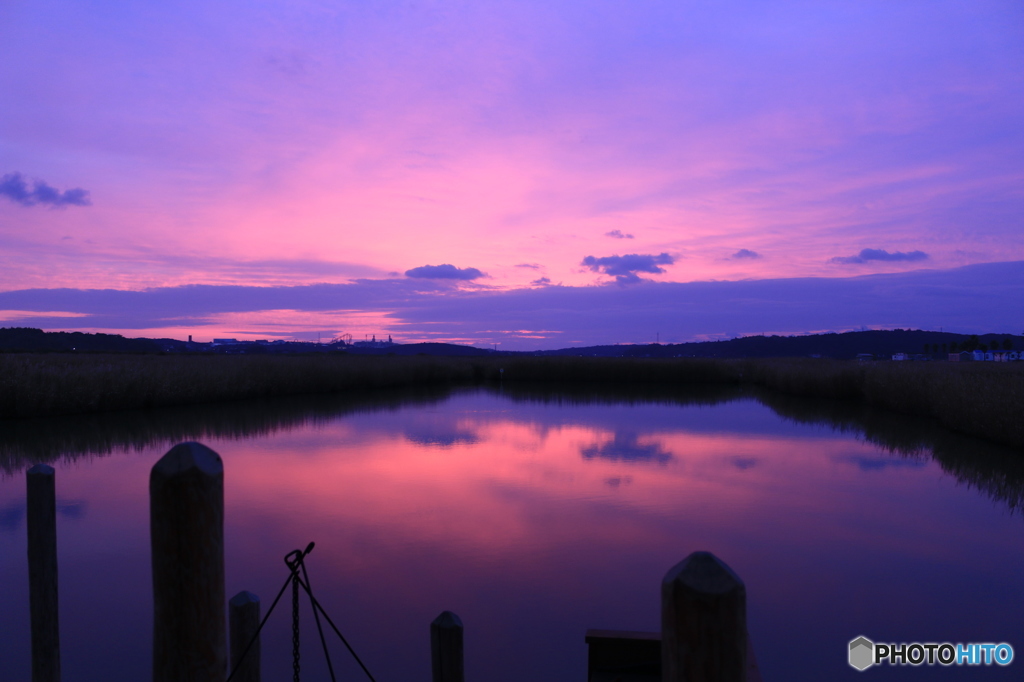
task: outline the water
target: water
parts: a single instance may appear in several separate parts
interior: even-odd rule
[[[480,390],[389,394],[362,399],[321,398],[4,424],[0,440],[0,679],[30,680],[29,660],[24,469],[43,459],[57,467],[62,662],[65,680],[136,680],[149,678],[152,621],[147,498],[149,468],[173,443],[199,439],[222,455],[225,469],[227,594],[246,589],[262,596],[264,613],[288,574],[282,559],[287,551],[317,542],[307,564],[318,597],[379,682],[430,680],[429,623],[444,609],[455,611],[464,621],[468,680],[585,680],[587,629],[658,630],[660,580],[668,569],[694,550],[710,550],[731,566],[747,585],[749,629],[764,680],[861,680],[846,662],[846,643],[861,634],[875,641],[1008,642],[1024,657],[1022,502],[1024,454],[953,435],[924,422],[844,405],[720,391],[692,393],[552,393]],[[865,674],[877,679],[1019,679],[1024,660],[1005,668],[875,668]],[[264,636],[264,679],[291,679],[288,596]],[[303,680],[328,679],[308,607],[303,620]],[[332,642],[332,656],[344,679],[362,679],[341,645]]]

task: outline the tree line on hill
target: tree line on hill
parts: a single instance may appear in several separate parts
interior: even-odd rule
[[[578,355],[598,357],[685,357],[713,358],[820,357],[838,359],[852,359],[862,355],[884,360],[897,353],[921,354],[943,359],[951,352],[1000,349],[1011,350],[1024,348],[1024,336],[997,334],[971,335],[930,331],[896,329],[785,336],[747,336],[727,340],[671,344],[617,345],[562,349],[537,353],[544,355]]]
[[[907,329],[880,330],[786,336],[748,336],[725,340],[671,344],[618,344],[523,352],[495,351],[462,345],[439,343],[394,344],[384,348],[362,348],[340,343],[323,344],[300,342],[277,343],[273,345],[244,342],[221,345],[188,342],[171,339],[128,338],[115,334],[72,332],[44,332],[37,328],[0,328],[0,352],[91,352],[146,353],[211,352],[224,353],[298,353],[342,351],[355,354],[391,355],[507,355],[664,358],[671,357],[724,358],[815,357],[842,359],[861,357],[888,358],[897,353],[924,355],[944,359],[948,353],[979,350],[1024,350],[1024,336],[1005,334],[972,335]]]

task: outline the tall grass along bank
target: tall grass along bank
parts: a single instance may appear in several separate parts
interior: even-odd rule
[[[309,355],[275,356],[152,355],[40,355],[14,354],[0,356],[0,417],[29,417],[196,404],[274,396],[350,392],[379,388],[462,383],[474,381],[473,366],[455,359]]]
[[[318,355],[268,356],[149,355],[58,355],[0,354],[0,418],[14,418],[196,404],[275,396],[326,393],[355,393],[370,389],[418,386],[442,386],[498,381],[519,384],[533,382],[557,385],[651,383],[669,385],[713,384],[756,385],[793,395],[854,400],[899,413],[931,417],[950,429],[1024,449],[1024,363],[932,363],[886,362],[864,363],[810,359],[748,359],[744,360],[539,357],[491,357],[485,358]]]

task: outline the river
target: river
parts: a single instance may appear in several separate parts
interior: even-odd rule
[[[711,550],[746,582],[749,632],[764,680],[864,680],[846,661],[847,642],[861,635],[877,642],[1007,642],[1024,655],[1024,551],[1022,509],[1024,454],[944,431],[928,422],[840,403],[720,389],[651,392],[643,389],[553,391],[537,388],[471,388],[448,391],[398,392],[349,397],[318,397],[71,418],[9,422],[0,425],[0,678],[30,680],[24,469],[39,460],[56,467],[63,678],[87,682],[149,679],[152,631],[147,482],[152,465],[177,441],[199,440],[220,454],[224,462],[227,596],[246,589],[262,597],[264,612],[287,576],[284,554],[317,542],[306,562],[315,594],[379,682],[430,680],[429,624],[443,609],[457,612],[465,625],[466,673],[469,681],[586,680],[586,629],[658,630],[660,578],[693,550]],[[263,642],[264,679],[289,679],[292,670],[289,601],[285,599],[269,621]],[[1007,667],[876,668],[864,673],[878,679],[1019,679],[1024,660]],[[302,679],[328,679],[311,614],[303,603]],[[364,679],[340,644],[330,649],[340,680]]]

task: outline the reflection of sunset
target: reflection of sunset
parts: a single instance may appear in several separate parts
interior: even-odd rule
[[[483,392],[469,392],[417,407],[362,411],[261,437],[204,441],[225,459],[227,593],[248,589],[270,600],[285,576],[282,555],[315,540],[309,566],[318,595],[381,679],[426,680],[429,673],[424,628],[443,608],[456,611],[467,624],[467,667],[479,678],[493,680],[543,679],[553,669],[564,679],[580,678],[585,668],[585,628],[657,629],[657,584],[666,569],[697,548],[714,551],[747,582],[751,630],[764,670],[782,670],[792,664],[781,639],[795,635],[825,651],[861,631],[927,631],[933,622],[964,639],[990,621],[1002,629],[991,638],[1005,640],[1013,634],[992,595],[1019,592],[1020,544],[1005,541],[1020,533],[1019,519],[993,509],[991,502],[948,478],[930,460],[886,454],[873,445],[831,431],[782,423],[764,407],[748,400],[698,409],[660,404],[587,405],[514,402]],[[117,635],[140,652],[131,665],[144,672],[149,643],[148,475],[168,444],[142,453],[81,460],[58,471],[58,501],[78,505],[60,521],[62,639],[70,643],[69,669],[104,671],[112,644],[88,625],[96,618],[127,622],[132,630]],[[24,526],[0,535],[1,565],[8,580],[24,580]],[[289,640],[284,622],[268,625],[267,670],[285,675]],[[27,618],[27,605],[0,595],[0,614],[19,623]],[[23,499],[22,479],[0,480],[3,499]],[[815,665],[826,679],[837,664],[826,656]],[[393,649],[408,644],[410,655],[396,658]],[[961,595],[936,601],[934,593]]]
[[[452,444],[423,445],[398,434],[380,434],[376,440],[350,445],[349,427],[335,424],[318,430],[316,441],[305,438],[295,446],[283,437],[273,452],[225,443],[230,480],[227,493],[241,518],[269,504],[280,509],[273,523],[280,526],[306,525],[311,533],[329,535],[354,524],[373,528],[388,546],[447,544],[452,551],[522,559],[523,553],[554,551],[565,546],[637,541],[647,533],[652,541],[657,532],[644,524],[676,518],[700,519],[694,530],[723,542],[740,527],[758,526],[770,517],[770,524],[804,536],[838,531],[822,521],[847,518],[852,514],[884,517],[886,506],[863,508],[865,494],[883,499],[889,494],[900,494],[914,468],[895,471],[881,477],[857,468],[853,460],[880,456],[872,446],[843,439],[810,439],[652,431],[633,438],[642,452],[669,453],[670,460],[626,460],[580,454],[615,441],[616,431],[580,425],[543,426],[527,422],[463,415],[451,422]],[[862,489],[865,478],[880,479],[870,493]]]

